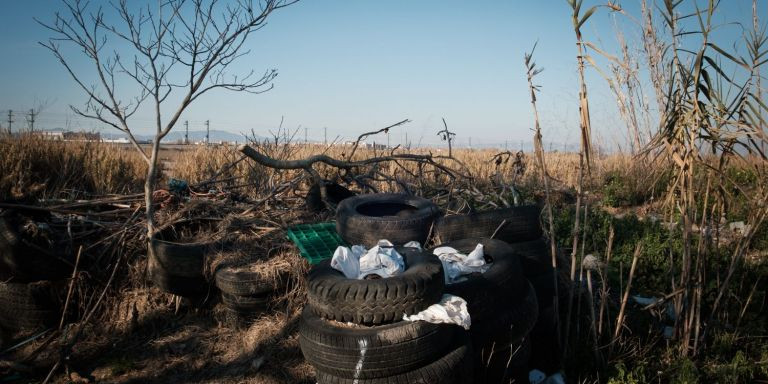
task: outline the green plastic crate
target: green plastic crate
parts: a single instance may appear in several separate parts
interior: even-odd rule
[[[336,232],[336,227],[334,221],[314,224],[301,224],[289,228],[287,232],[288,238],[296,244],[300,251],[302,257],[306,258],[312,266],[324,260],[331,258],[337,247],[345,244]]]

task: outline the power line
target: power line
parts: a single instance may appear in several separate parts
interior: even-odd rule
[[[206,146],[210,145],[209,144],[209,136],[210,120],[206,120],[205,122],[206,128],[206,136],[205,138],[206,142]]]
[[[30,129],[30,131],[34,131],[34,128],[35,120],[37,113],[33,110],[35,109],[30,109],[28,116],[28,121]]]
[[[7,119],[8,125],[8,133],[11,133],[12,123],[14,122],[13,117],[13,111],[9,109],[8,112],[8,121]]]

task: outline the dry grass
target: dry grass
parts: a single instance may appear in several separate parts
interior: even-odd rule
[[[0,177],[0,200],[30,200],[36,198],[81,198],[96,195],[129,193],[140,191],[146,174],[147,165],[134,151],[116,146],[92,142],[67,142],[48,140],[34,134],[24,134],[19,137],[0,136],[0,167],[3,171]]]

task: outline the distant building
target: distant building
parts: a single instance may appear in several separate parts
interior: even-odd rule
[[[120,137],[116,138],[111,138],[113,139],[104,138],[100,141],[107,143],[112,143],[125,144],[129,143],[129,142],[128,138],[124,137]]]
[[[63,140],[64,138],[64,131],[35,131],[35,134],[39,135],[48,140]]]
[[[65,131],[63,134],[63,139],[67,141],[101,141],[101,137],[100,133],[96,132],[78,132]]]

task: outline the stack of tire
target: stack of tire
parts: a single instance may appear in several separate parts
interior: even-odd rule
[[[538,317],[529,337],[531,347],[529,365],[530,369],[538,369],[548,374],[553,374],[561,369],[560,350],[558,335],[558,321],[555,311],[554,303],[557,299],[554,286],[556,271],[552,268],[550,242],[544,238],[540,222],[540,209],[535,206],[520,206],[464,215],[451,216],[440,218],[435,225],[436,235],[443,241],[450,241],[471,236],[484,237],[493,237],[508,244],[518,256],[521,263],[523,274],[530,282],[536,293],[538,308]]]
[[[303,312],[300,323],[300,346],[307,361],[316,368],[318,384],[365,383],[371,384],[380,383],[471,383],[472,362],[470,342],[466,330],[455,325],[427,323],[423,321],[410,322],[402,321],[403,316],[418,313],[441,299],[444,288],[443,266],[437,257],[419,249],[396,247],[397,252],[404,256],[406,268],[402,274],[388,278],[374,279],[348,279],[326,261],[315,266],[308,275],[308,303]]]
[[[274,295],[276,287],[273,281],[267,280],[257,272],[250,271],[247,266],[241,267],[233,265],[222,265],[217,268],[214,274],[215,284],[221,293],[221,301],[225,309],[227,320],[234,326],[247,325],[259,316],[265,312]]]
[[[519,259],[510,245],[500,240],[484,238],[469,238],[444,243],[440,245],[454,248],[464,254],[468,254],[479,244],[483,245],[485,260],[491,265],[485,273],[468,275],[465,280],[446,285],[446,293],[465,298],[472,323],[470,335],[475,353],[475,383],[495,383],[522,382],[527,379],[530,344],[527,336],[535,324],[538,314],[537,296],[533,288],[523,275]]]
[[[523,276],[520,261],[512,248],[503,241],[490,239],[493,232],[482,231],[475,233],[463,222],[454,224],[441,218],[438,208],[428,200],[410,196],[390,194],[377,194],[352,197],[342,201],[337,210],[337,231],[347,243],[372,247],[380,239],[387,239],[399,246],[413,240],[424,244],[433,230],[443,225],[442,246],[450,246],[465,254],[470,252],[479,244],[483,245],[486,259],[491,265],[485,273],[466,276],[464,280],[445,286],[441,293],[456,295],[467,300],[472,325],[468,334],[457,327],[422,323],[398,323],[374,327],[341,325],[332,321],[366,324],[400,319],[400,315],[384,315],[380,306],[390,307],[406,289],[393,283],[398,277],[371,281],[346,279],[326,263],[314,269],[309,276],[309,304],[303,316],[301,332],[303,350],[307,359],[318,369],[318,382],[339,383],[367,378],[366,383],[451,382],[505,383],[511,380],[522,382],[527,379],[527,363],[531,345],[527,337],[537,318],[538,305],[535,291]],[[540,231],[537,217],[527,222],[515,221],[500,230],[509,235],[520,232]],[[466,369],[465,376],[447,374],[455,371],[458,350],[464,351],[461,364]],[[431,249],[421,256],[438,265]],[[469,347],[447,341],[468,338]],[[424,366],[409,376],[403,376],[403,370]],[[370,284],[389,284],[390,289],[375,288]],[[464,337],[451,337],[447,326]],[[453,351],[445,354],[446,342]],[[360,302],[361,292],[369,303]],[[344,361],[345,367],[339,367],[337,361]],[[417,251],[405,249],[406,255]]]
[[[375,194],[353,197],[343,200],[337,210],[337,231],[348,244],[360,244],[369,247],[376,245],[379,239],[388,239],[396,245],[396,251],[404,257],[405,272],[389,278],[369,279],[348,279],[326,261],[313,267],[308,274],[308,303],[303,312],[300,323],[300,345],[305,358],[317,370],[317,382],[321,384],[362,383],[471,383],[472,364],[471,345],[467,332],[457,325],[402,321],[403,316],[415,314],[440,301],[445,287],[442,264],[438,258],[426,251],[401,246],[410,241],[425,242],[430,226],[440,211],[430,201],[416,197],[393,194]]]
[[[215,240],[194,240],[185,241],[179,234],[182,227],[191,228],[196,228],[202,224],[198,221],[183,221],[165,228],[157,234],[151,244],[153,252],[150,252],[148,260],[148,276],[155,286],[165,292],[184,297],[197,298],[205,296],[208,292],[209,286],[204,275],[206,260],[219,243]]]
[[[61,294],[65,292],[66,280],[71,277],[73,267],[72,254],[66,254],[63,247],[56,247],[45,241],[27,233],[23,233],[19,228],[47,221],[47,216],[31,213],[20,213],[8,210],[0,213],[0,327],[5,332],[14,333],[34,330],[56,325],[61,317]]]

